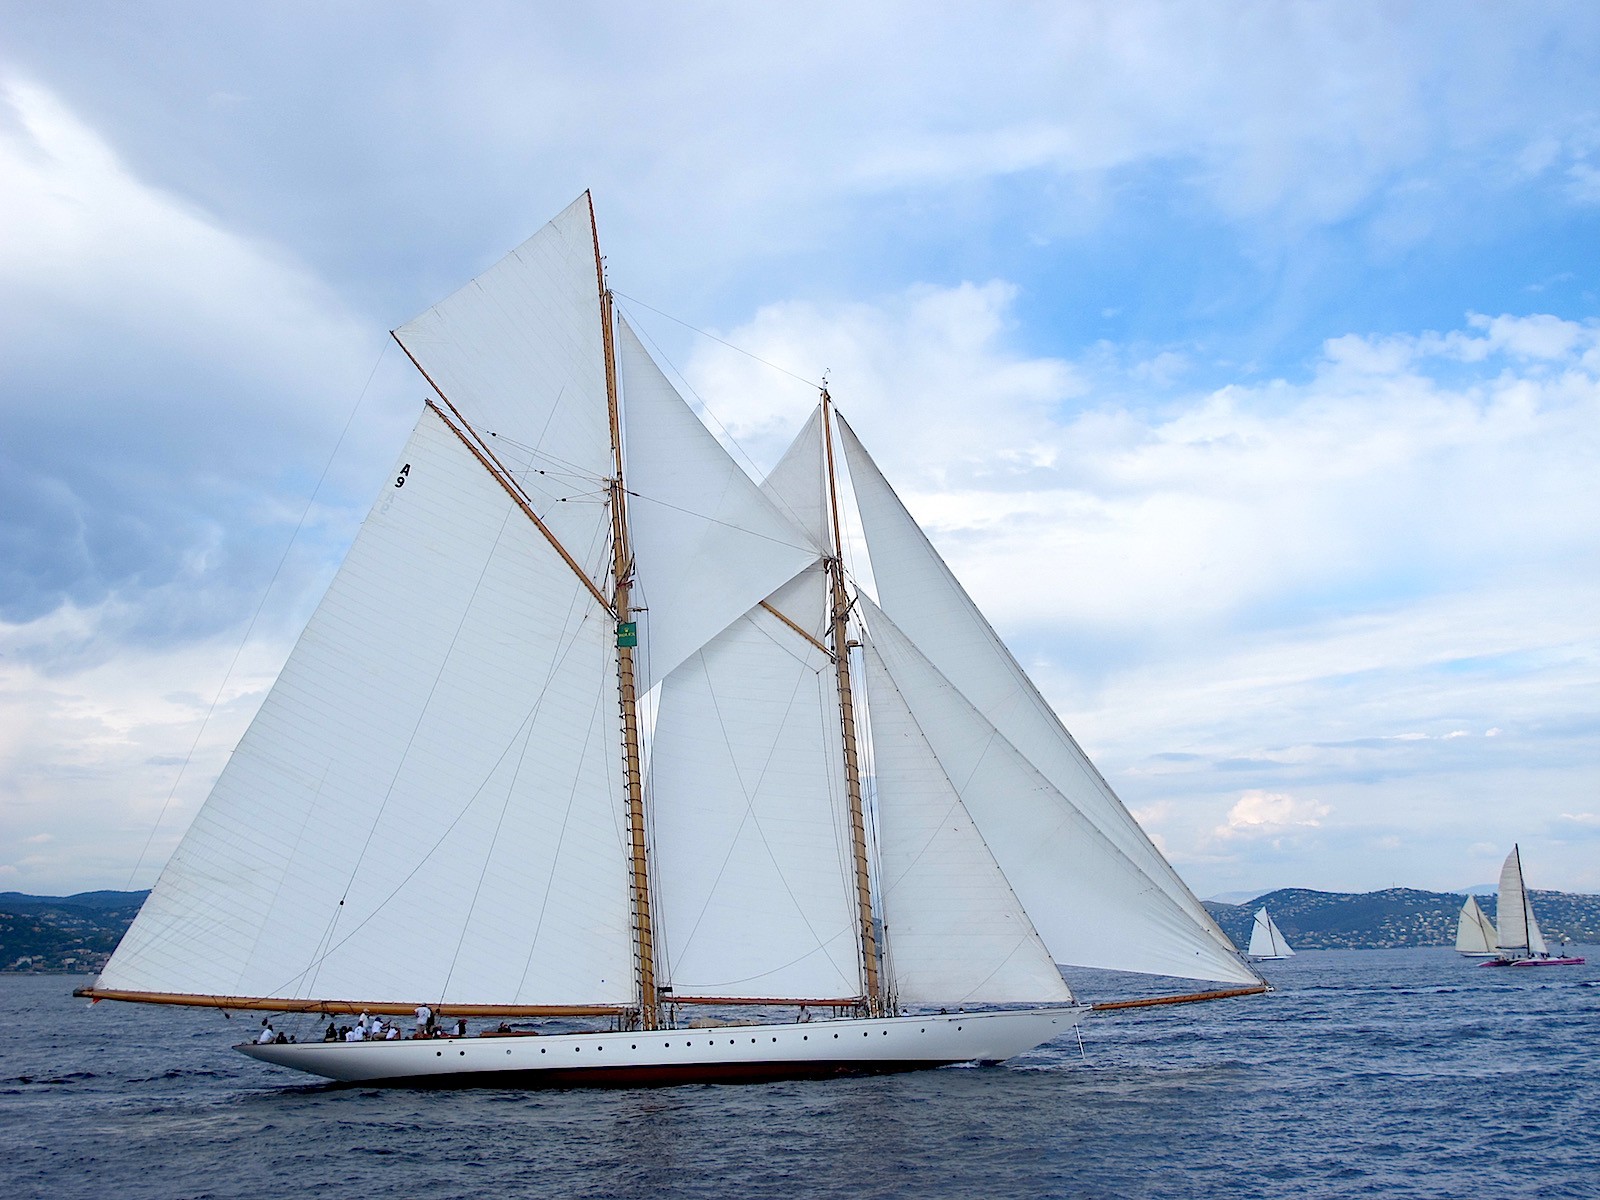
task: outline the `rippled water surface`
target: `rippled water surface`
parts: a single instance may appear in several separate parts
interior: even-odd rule
[[[1072,1036],[1007,1064],[854,1080],[609,1092],[393,1091],[322,1086],[242,1057],[227,1048],[249,1028],[211,1013],[104,1004],[91,1009],[69,995],[75,978],[0,977],[0,1197],[496,1197],[1252,1197],[1600,1197],[1600,965],[1522,970],[1485,970],[1445,950],[1311,952],[1265,968],[1279,990],[1268,997],[1095,1017],[1085,1024],[1083,1050]],[[1073,976],[1089,999],[1106,998],[1114,986],[1100,976]]]

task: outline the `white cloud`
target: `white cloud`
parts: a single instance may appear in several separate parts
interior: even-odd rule
[[[1211,852],[1219,817],[1243,791],[1298,797],[1303,786],[1370,844],[1435,828],[1440,856],[1485,835],[1517,836],[1498,797],[1540,774],[1523,816],[1554,816],[1583,793],[1584,698],[1597,685],[1600,528],[1591,463],[1600,460],[1600,328],[1541,316],[1469,318],[1461,330],[1382,339],[1343,338],[1303,382],[1277,381],[1167,397],[1159,404],[1117,403],[1135,367],[1112,356],[1031,362],[1010,344],[1012,289],[990,284],[939,297],[924,287],[870,306],[773,305],[728,338],[775,362],[832,365],[834,395],[906,501],[1094,757],[1182,862],[1216,864],[1272,839],[1229,838],[1230,855]],[[813,402],[808,390],[716,349],[691,359],[687,372],[722,420],[749,435],[765,467]],[[1363,859],[1353,843],[1340,868],[1387,887],[1393,870]],[[1459,887],[1457,864],[1440,861],[1435,886]],[[1254,881],[1220,877],[1204,890]]]
[[[1320,827],[1323,818],[1332,812],[1331,807],[1317,800],[1258,790],[1245,791],[1228,812],[1225,824],[1216,829],[1216,836],[1224,838],[1276,838]]]
[[[83,669],[47,669],[19,650],[59,634],[76,638],[79,629],[101,624],[101,615],[65,609],[25,626],[0,624],[0,849],[11,861],[5,872],[22,889],[52,893],[63,887],[148,886],[187,825],[281,665],[288,648],[281,642],[253,642],[238,656],[238,629],[225,636],[152,651],[124,645],[116,654]],[[135,877],[135,864],[150,838],[154,839]]]

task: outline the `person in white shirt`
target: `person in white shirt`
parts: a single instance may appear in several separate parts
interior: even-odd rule
[[[276,1040],[276,1034],[272,1027],[267,1019],[263,1019],[261,1032],[258,1036],[257,1043],[262,1045],[271,1044]]]
[[[415,1011],[416,1024],[415,1037],[420,1038],[425,1037],[432,1019],[432,1011],[430,1007],[424,1004],[418,1006]]]
[[[358,1025],[354,1027],[346,1034],[345,1039],[348,1042],[358,1042],[365,1039],[365,1036],[362,1025]]]

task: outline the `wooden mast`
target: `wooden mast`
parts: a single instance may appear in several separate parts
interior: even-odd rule
[[[831,642],[839,697],[850,830],[855,869],[863,969],[869,1015],[879,1015],[884,1008],[874,927],[849,663],[851,643],[848,634],[849,597],[845,586],[842,560],[843,545],[831,427],[831,398],[825,386],[821,393],[825,452],[833,538],[833,554],[826,559],[831,591]]]
[[[655,1030],[661,1022],[655,973],[655,951],[651,913],[647,843],[642,793],[642,777],[634,662],[634,629],[631,611],[632,556],[628,530],[613,327],[613,296],[606,284],[594,218],[592,196],[588,195],[600,301],[607,401],[615,473],[609,483],[612,534],[614,595],[612,604],[617,622],[617,656],[627,797],[633,895],[635,951],[641,1027]]]

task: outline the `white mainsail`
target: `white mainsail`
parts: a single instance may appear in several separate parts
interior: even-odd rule
[[[1469,895],[1459,913],[1455,949],[1464,955],[1481,956],[1493,954],[1498,935],[1494,925],[1483,911],[1475,897]]]
[[[425,412],[332,584],[206,803],[101,977],[101,988],[212,995],[375,1000],[394,997],[513,1004],[627,1003],[632,995],[629,892],[619,809],[616,676],[612,628],[587,589],[440,416]]]
[[[1292,957],[1295,953],[1264,906],[1255,913],[1247,952],[1251,958],[1272,959]]]
[[[1051,787],[1050,804],[1061,804],[1085,819],[1107,845],[1142,875],[1141,892],[1153,889],[1166,899],[1160,920],[1173,939],[1176,957],[1155,948],[1161,940],[1144,942],[1132,956],[1153,958],[1162,965],[1125,968],[1206,979],[1256,982],[1256,976],[1239,962],[1235,948],[1150,841],[1057,718],[900,501],[843,418],[839,424],[857,507],[864,527],[879,604],[906,638],[996,731]],[[1046,939],[1062,962],[1087,963],[1065,955],[1047,933]],[[1011,877],[1013,865],[1001,855],[1001,865]],[[1084,914],[1073,914],[1060,920],[1074,923]],[[1081,928],[1072,935],[1075,942],[1084,938]],[[1194,942],[1198,930],[1206,946]],[[1194,969],[1177,970],[1181,962]]]
[[[1503,865],[1499,883],[1496,949],[1505,954],[1520,952],[1535,957],[1548,955],[1548,946],[1534,915],[1530,897],[1525,886],[1521,867],[1519,846],[1514,846]]]
[[[661,938],[676,997],[825,999],[861,996],[863,990],[846,840],[838,802],[843,792],[837,695],[829,656],[764,607],[751,610],[675,670],[662,684],[648,776]],[[773,596],[770,607],[822,638],[825,578],[816,568]]]
[[[395,333],[442,399],[425,412],[283,672],[91,996],[267,1008],[442,1003],[459,1012],[609,1012],[654,1032],[663,1002],[827,1002],[877,1019],[865,1059],[893,1061],[887,1005],[1041,1004],[1052,1007],[988,1022],[992,1041],[962,1043],[964,1022],[914,1024],[925,1045],[907,1061],[955,1061],[1054,1035],[1072,998],[1056,962],[1256,985],[1258,981],[1049,710],[847,429],[840,424],[882,607],[846,583],[827,400],[760,486],[742,471],[665,378],[629,325],[612,316],[586,195],[496,266]],[[648,690],[650,755],[641,781],[637,705]],[[305,1068],[348,1079],[374,1077],[339,1061]],[[672,1059],[670,1037],[628,1051]],[[404,1071],[445,1068],[407,1050]],[[867,763],[868,806],[857,804],[859,764]],[[533,1071],[537,1054],[496,1050]]]

